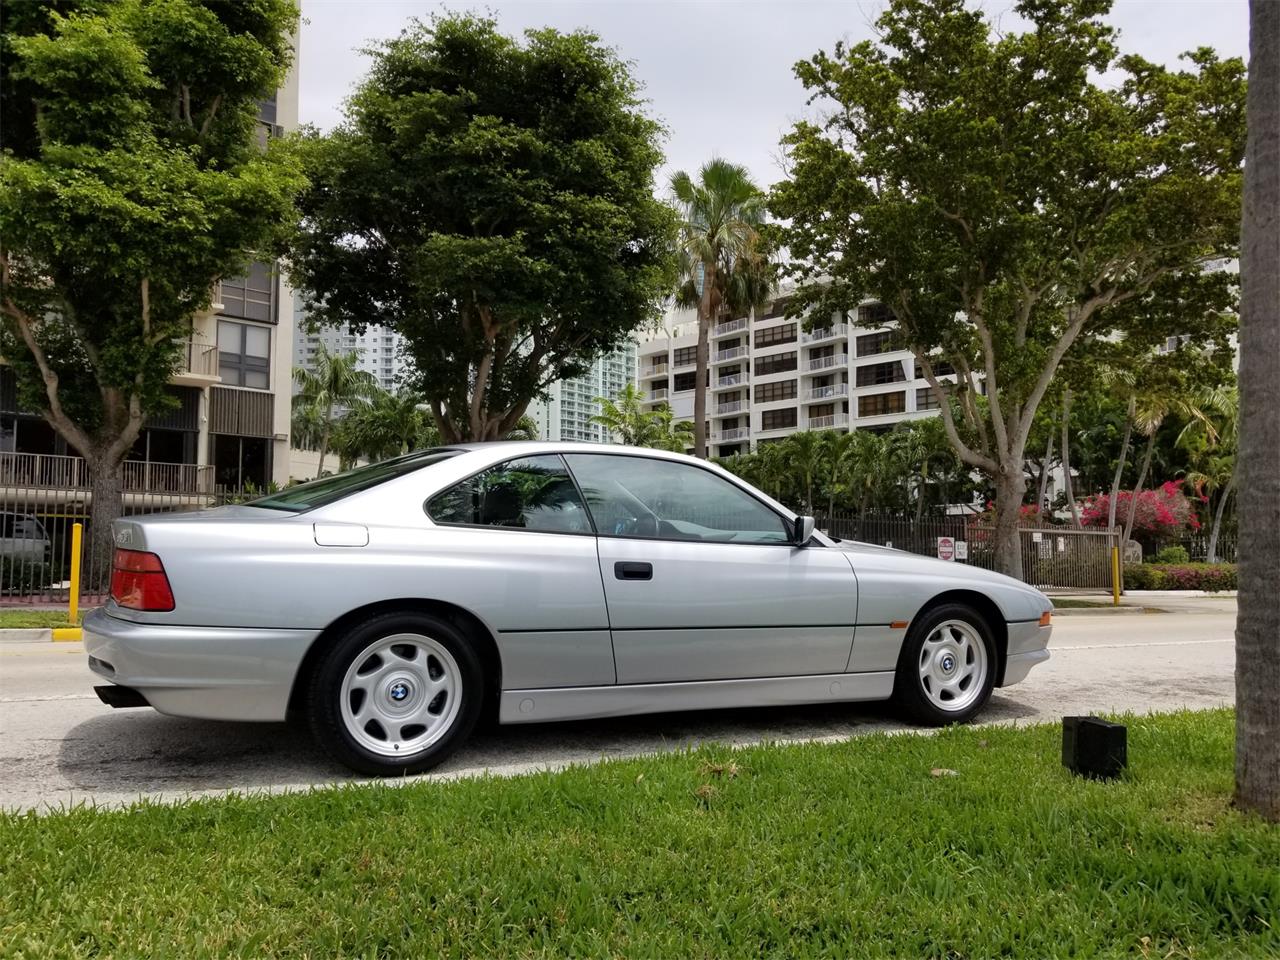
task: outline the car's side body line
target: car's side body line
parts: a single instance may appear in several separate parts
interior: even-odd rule
[[[521,689],[506,690],[501,695],[499,721],[504,724],[599,718],[686,710],[719,709],[752,706],[779,706],[834,702],[884,700],[892,694],[894,675],[891,671],[848,674],[828,674],[765,678],[638,684],[596,687]]]

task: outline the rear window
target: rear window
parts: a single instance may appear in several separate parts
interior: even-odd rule
[[[462,451],[446,449],[434,449],[405,455],[354,469],[343,473],[300,484],[250,502],[250,506],[294,512],[301,512],[333,503],[344,498],[457,455]]]

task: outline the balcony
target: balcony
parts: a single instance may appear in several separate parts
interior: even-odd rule
[[[719,363],[726,362],[745,357],[747,354],[747,348],[740,346],[717,352],[714,357],[714,362]]]
[[[740,318],[717,325],[713,328],[712,337],[718,337],[725,336],[733,333],[745,330],[748,326],[748,322],[747,318]]]
[[[219,361],[217,344],[196,337],[176,341],[180,348],[181,358],[178,369],[172,375],[171,382],[177,385],[201,387],[222,382],[219,373]]]
[[[726,389],[742,385],[747,382],[747,373],[738,373],[718,378],[715,382],[716,389]]]
[[[742,401],[734,401],[716,406],[715,411],[715,416],[726,416],[738,413],[745,409],[745,403]]]
[[[650,403],[666,401],[669,395],[669,388],[659,388],[648,391],[645,401]]]
[[[809,371],[815,371],[829,369],[834,367],[847,365],[848,361],[848,354],[836,354],[838,355],[827,356],[809,360],[806,369]]]
[[[641,375],[642,378],[649,378],[661,376],[665,376],[668,372],[669,367],[666,362],[659,362],[643,369]]]
[[[807,421],[809,430],[830,429],[838,427],[847,427],[848,423],[848,414],[843,413],[818,417],[810,417]]]
[[[83,458],[63,455],[0,452],[0,483],[9,486],[53,489],[70,492],[87,492],[91,489],[89,472]],[[122,484],[125,492],[180,493],[212,493],[214,488],[214,469],[212,465],[127,461],[122,464]]]
[[[848,396],[849,385],[846,383],[840,383],[809,389],[805,394],[805,401],[815,401],[833,397]]]
[[[830,327],[820,329],[816,329],[801,335],[801,343],[813,343],[847,336],[848,328],[846,324],[835,324]]]
[[[714,442],[723,443],[738,441],[747,439],[750,432],[748,428],[735,428],[724,430],[717,434],[714,434],[712,438]]]

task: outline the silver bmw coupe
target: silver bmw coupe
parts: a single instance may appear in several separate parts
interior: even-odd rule
[[[1042,593],[1016,580],[977,568],[825,536],[813,524],[717,466],[681,455],[628,447],[562,443],[510,442],[455,446],[415,453],[287,489],[243,506],[118,520],[110,602],[84,619],[84,640],[91,670],[111,682],[94,689],[111,706],[151,706],[164,714],[220,720],[281,721],[293,712],[306,716],[320,744],[339,761],[366,775],[425,771],[459,749],[486,708],[507,724],[694,709],[893,699],[915,720],[931,725],[966,721],[982,708],[994,687],[1016,683],[1047,656],[1052,604]]]

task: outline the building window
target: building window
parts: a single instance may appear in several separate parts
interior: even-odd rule
[[[935,376],[943,376],[956,374],[955,368],[949,363],[942,361],[934,361],[932,365]],[[924,379],[924,369],[922,364],[917,359],[914,366],[914,374],[916,379]]]
[[[769,319],[779,317],[785,313],[790,301],[789,297],[776,299],[765,314],[763,319]]]
[[[880,385],[901,382],[906,379],[902,362],[893,362],[863,365],[856,368],[856,387],[862,387]]]
[[[860,397],[858,401],[858,417],[872,417],[905,412],[905,391],[878,394]]]
[[[761,430],[767,430],[793,428],[797,426],[797,411],[795,407],[764,411],[761,418]]]
[[[270,385],[270,330],[265,327],[219,319],[218,325],[219,374],[224,384],[266,390]]]
[[[261,491],[266,489],[270,474],[270,442],[267,438],[216,434],[211,434],[211,441],[215,483],[220,488],[232,490],[244,490],[248,484]]]
[[[793,322],[774,327],[757,330],[755,334],[755,344],[756,348],[795,342],[797,338],[797,324]]]
[[[683,373],[675,374],[673,380],[673,392],[679,392],[689,391],[693,390],[696,384],[696,372]]]
[[[893,320],[893,313],[882,303],[873,303],[858,307],[858,325],[864,327],[876,327],[885,326]]]
[[[930,387],[916,389],[916,411],[922,411],[940,409],[940,403],[934,390]]]
[[[856,340],[856,349],[858,357],[870,356],[892,351],[895,347],[892,341],[892,334],[888,332],[877,333],[858,336]]]
[[[695,364],[697,347],[693,346],[690,347],[675,349],[673,361],[675,366],[682,366]]]
[[[227,316],[273,323],[277,323],[277,306],[275,294],[275,277],[271,264],[255,261],[250,264],[245,276],[223,279],[220,285],[220,301],[223,307],[221,313]]]
[[[797,355],[795,351],[785,353],[757,359],[755,363],[755,373],[758,376],[797,370]]]
[[[797,396],[797,381],[793,380],[757,385],[755,389],[755,402],[767,402],[791,400]]]

